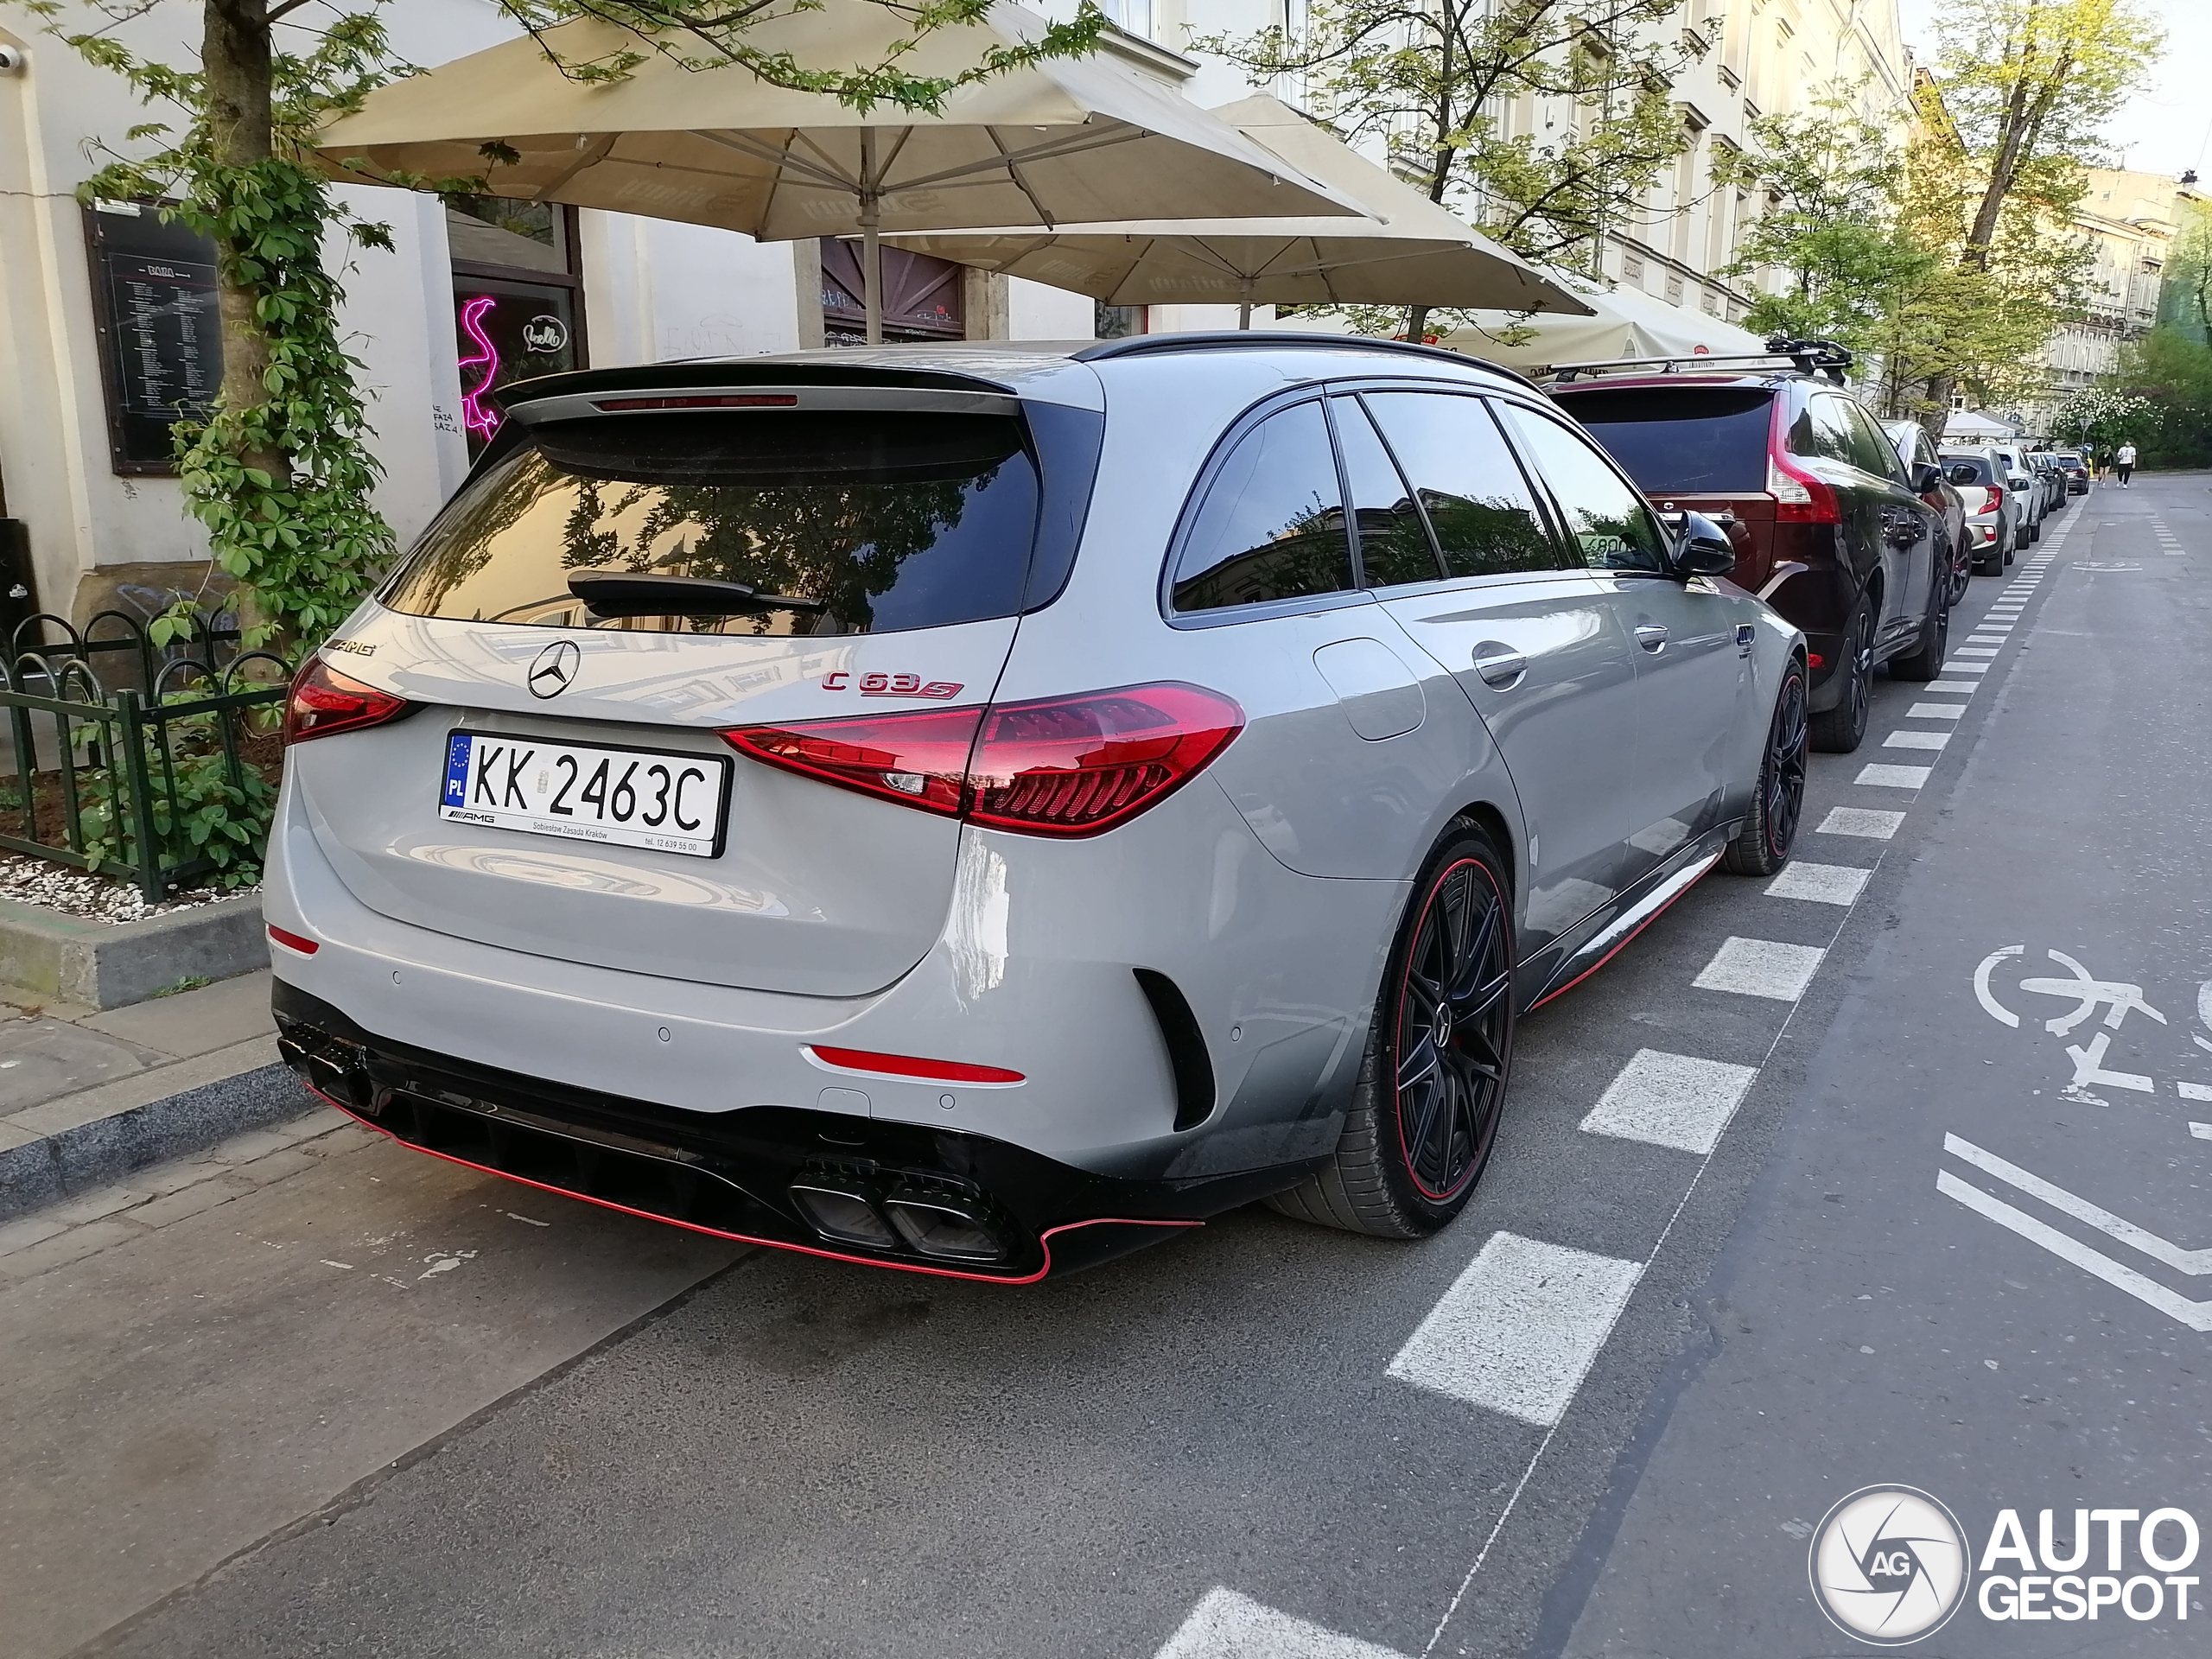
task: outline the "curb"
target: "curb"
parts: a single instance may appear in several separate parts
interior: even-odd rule
[[[302,1114],[316,1103],[289,1069],[276,1060],[274,1036],[258,1038],[57,1099],[16,1115],[0,1126],[0,1223],[118,1180],[150,1165],[185,1155],[236,1135]]]
[[[0,899],[0,980],[45,995],[104,1010],[140,1002],[187,978],[221,979],[268,967],[270,960],[257,896],[245,895],[165,916],[116,925],[84,921],[10,900]]]

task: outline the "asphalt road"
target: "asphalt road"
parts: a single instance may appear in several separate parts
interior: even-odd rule
[[[1473,1205],[1442,1236],[1408,1247],[1302,1227],[1256,1208],[1101,1270],[1020,1292],[861,1271],[773,1252],[672,1260],[658,1228],[587,1223],[582,1207],[537,1195],[484,1261],[511,1290],[473,1293],[464,1340],[417,1340],[371,1363],[358,1332],[382,1316],[354,1275],[283,1322],[238,1318],[230,1383],[284,1430],[312,1501],[244,1538],[198,1526],[227,1480],[249,1478],[254,1411],[237,1411],[185,1484],[115,1481],[96,1447],[56,1451],[43,1478],[74,1478],[168,1548],[134,1615],[74,1616],[102,1571],[96,1541],[19,1582],[89,1651],[149,1656],[1098,1656],[1100,1659],[1370,1659],[1438,1655],[1796,1658],[1870,1650],[1824,1616],[1807,1571],[1809,1543],[1839,1499],[1877,1483],[1920,1487],[1956,1518],[1953,1545],[1914,1531],[1886,1614],[1967,1574],[1962,1605],[1917,1653],[2199,1653],[2205,1588],[2166,1585],[2183,1529],[2096,1521],[2084,1583],[2115,1556],[2097,1622],[2049,1618],[2051,1568],[2008,1555],[1976,1572],[2003,1510],[2018,1511],[2030,1551],[2046,1508],[2068,1557],[2076,1509],[2212,1513],[2206,1182],[2212,1137],[2212,959],[2211,476],[2147,478],[2079,500],[2005,578],[1978,578],[1954,620],[1954,667],[1933,687],[1884,682],[1861,752],[1815,759],[1798,861],[1783,885],[1712,875],[1600,974],[1526,1022],[1500,1148]],[[367,1146],[319,1165],[257,1223],[270,1249],[385,1225],[410,1153]],[[569,1352],[518,1384],[481,1360],[544,1287],[532,1252],[574,1257],[587,1238],[607,1289],[568,1319]],[[448,1171],[404,1192],[423,1236],[488,1228],[516,1189]],[[2028,1620],[1991,1618],[1990,1574],[2031,1579]],[[113,1414],[152,1411],[165,1374],[149,1359]],[[377,1432],[342,1458],[323,1444],[367,1421]],[[467,1283],[474,1257],[420,1293]],[[353,1331],[319,1363],[317,1330]],[[1872,1614],[1829,1574],[1832,1603]]]

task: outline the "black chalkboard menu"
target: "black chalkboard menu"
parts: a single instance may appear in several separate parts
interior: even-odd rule
[[[118,474],[166,474],[175,471],[170,428],[181,416],[203,417],[220,387],[222,357],[214,246],[181,223],[163,223],[155,205],[107,203],[85,210],[96,322],[99,336],[113,471]]]

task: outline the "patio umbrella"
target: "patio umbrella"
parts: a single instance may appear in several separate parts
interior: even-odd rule
[[[1443,336],[1445,346],[1529,374],[1546,373],[1554,365],[1630,359],[1687,358],[1696,355],[1764,353],[1765,339],[1712,315],[1680,307],[1632,289],[1604,289],[1585,278],[1554,272],[1555,278],[1585,302],[1580,316],[1529,318],[1503,308]]]
[[[520,159],[488,167],[487,193],[715,226],[768,240],[861,234],[870,342],[880,339],[880,233],[986,225],[1027,225],[1186,213],[1211,216],[1352,213],[1292,168],[1153,79],[1109,56],[1047,60],[958,89],[938,116],[882,109],[864,114],[824,94],[772,87],[737,65],[698,71],[653,53],[620,81],[584,83],[565,75],[535,40],[524,36],[385,86],[317,137],[317,155],[334,176],[373,184],[381,171],[444,177],[486,175],[485,144],[506,145]],[[880,6],[836,4],[764,19],[747,35],[751,44],[816,66],[880,61],[900,35],[897,20]],[[900,61],[914,75],[955,75],[992,48],[1036,40],[1045,25],[1032,14],[1001,4],[984,24],[933,31]],[[546,44],[575,61],[635,46],[634,36],[592,18],[545,31]]]
[[[1198,212],[1128,223],[1063,223],[1045,234],[1007,226],[957,233],[898,236],[899,246],[1069,289],[1114,304],[1236,302],[1246,327],[1253,303],[1427,305],[1496,308],[1587,315],[1589,308],[1567,289],[1274,98],[1260,94],[1213,111],[1223,122],[1357,208],[1359,218],[1229,217]]]

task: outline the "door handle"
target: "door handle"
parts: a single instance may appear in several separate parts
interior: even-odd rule
[[[1522,654],[1501,647],[1492,646],[1474,658],[1474,666],[1479,677],[1486,683],[1495,687],[1507,687],[1517,680],[1526,671],[1526,659]]]
[[[1642,647],[1648,652],[1656,653],[1662,649],[1669,639],[1669,631],[1664,626],[1654,624],[1640,624],[1635,629],[1636,638]]]

